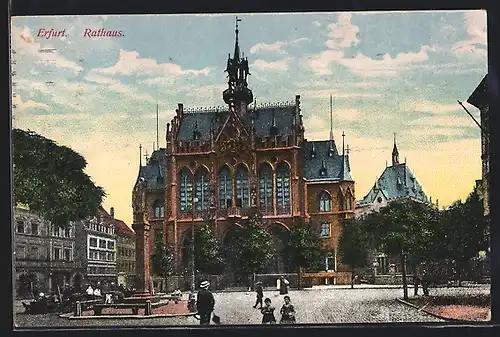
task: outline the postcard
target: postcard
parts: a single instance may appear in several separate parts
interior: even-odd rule
[[[375,323],[485,321],[491,319],[489,217],[489,125],[488,120],[486,11],[448,11],[68,16],[11,18],[13,185],[14,316],[16,328],[234,325]]]

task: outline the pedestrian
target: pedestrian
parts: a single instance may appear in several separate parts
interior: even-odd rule
[[[215,302],[213,295],[208,289],[211,284],[206,280],[201,282],[199,291],[197,297],[196,305],[198,313],[200,316],[200,325],[209,325]]]
[[[262,307],[261,312],[263,316],[262,319],[262,324],[274,324],[276,323],[276,319],[274,315],[275,308],[271,306],[271,299],[267,297],[264,301],[264,307]]]
[[[289,281],[284,278],[284,276],[281,276],[280,279],[280,295],[284,295],[288,294],[288,289]]]
[[[424,296],[429,296],[429,274],[427,269],[427,265],[424,261],[422,264],[421,273],[421,279]]]
[[[263,301],[262,303],[263,297],[263,291],[262,282],[260,281],[259,280],[256,284],[256,302],[253,308],[257,308],[257,304],[258,306],[260,303],[259,309],[262,309],[263,305]]]
[[[418,296],[418,291],[420,283],[421,284],[420,265],[418,264],[416,265],[415,266],[413,272],[414,290],[414,296]]]
[[[290,303],[291,301],[289,296],[285,294],[284,298],[284,302],[285,302],[281,308],[280,313],[281,315],[280,324],[292,324],[296,322],[295,317],[295,313],[294,306]]]

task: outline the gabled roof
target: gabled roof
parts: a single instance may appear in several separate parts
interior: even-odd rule
[[[304,158],[304,180],[311,181],[330,181],[334,180],[343,181],[353,181],[350,172],[349,159],[347,155],[343,156],[339,155],[334,141],[325,140],[321,141],[305,141],[302,146]],[[334,150],[333,151],[330,156],[330,149]]]
[[[467,100],[467,104],[468,103],[472,105],[481,110],[485,108],[488,104],[488,94],[487,75],[485,75],[485,76],[482,80],[478,86]]]
[[[135,237],[135,232],[121,220],[117,219],[112,216],[101,206],[100,207],[100,213],[103,222],[113,225],[115,229],[115,233],[118,235],[130,237]]]
[[[377,194],[380,190],[388,200],[399,198],[411,198],[423,202],[428,202],[428,198],[419,182],[406,164],[407,163],[402,163],[387,167],[386,167],[380,178],[378,178],[376,183],[364,198],[358,203],[361,205],[374,203]]]
[[[161,189],[165,187],[165,168],[167,164],[166,155],[166,149],[160,148],[152,153],[146,165],[141,167],[138,178],[143,177],[147,182],[146,189],[150,190]]]

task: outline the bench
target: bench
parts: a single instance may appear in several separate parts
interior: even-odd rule
[[[151,303],[152,302],[149,301],[142,303],[125,303],[109,304],[105,304],[101,303],[93,305],[94,315],[98,316],[102,315],[102,310],[106,308],[125,309],[132,309],[132,314],[134,315],[138,315],[138,312],[140,308],[144,308],[145,310],[145,315],[147,316],[151,315],[152,307]]]

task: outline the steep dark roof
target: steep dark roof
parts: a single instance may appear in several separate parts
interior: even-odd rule
[[[304,179],[308,181],[336,180],[343,181],[353,181],[350,172],[349,159],[347,155],[343,156],[339,155],[334,141],[330,142],[329,140],[326,141],[305,141],[302,146],[304,158]],[[334,150],[330,156],[330,149]]]
[[[121,220],[117,219],[112,216],[101,206],[100,207],[100,215],[102,218],[103,222],[113,225],[115,229],[115,233],[118,235],[130,237],[135,237],[135,232]]]
[[[428,202],[428,198],[419,182],[406,164],[402,163],[403,164],[397,164],[393,166],[386,167],[384,171],[376,183],[364,198],[360,202],[361,205],[374,203],[378,191],[380,190],[388,200],[398,198],[412,198],[424,202]]]
[[[270,129],[273,123],[273,114],[279,136],[287,136],[292,134],[292,129],[294,114],[296,110],[295,102],[288,104],[284,103],[275,105],[267,104],[259,107],[255,110],[250,110],[242,117],[242,121],[248,132],[250,133],[252,125],[252,117],[254,117],[254,124],[256,136],[261,137],[271,136]],[[226,120],[228,115],[228,110],[222,110],[210,109],[204,110],[199,109],[184,113],[180,122],[177,138],[178,141],[186,141],[193,140],[193,134],[195,127],[200,134],[200,140],[208,140],[210,137],[210,125],[212,124],[214,132],[218,132]]]
[[[139,177],[143,177],[147,183],[146,188],[150,190],[161,189],[165,187],[165,168],[167,163],[166,158],[166,149],[162,148],[153,152],[146,165],[140,168]]]
[[[473,92],[469,98],[467,99],[467,103],[468,103],[472,105],[481,110],[485,108],[488,104],[488,94],[487,75],[486,75],[475,90]]]

